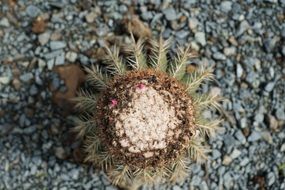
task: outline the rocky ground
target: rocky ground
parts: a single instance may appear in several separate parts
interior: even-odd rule
[[[72,0],[1,0],[0,5],[0,189],[116,189],[108,181],[104,173],[79,163],[78,143],[74,143],[69,129],[73,126],[68,103],[65,98],[73,97],[78,86],[85,78],[79,67],[99,63],[103,53],[102,46],[116,44],[130,41],[126,29],[129,23],[139,30],[133,32],[140,37],[157,37],[161,34],[166,39],[172,37],[174,42],[171,50],[175,50],[175,44],[185,45],[191,43],[193,49],[199,51],[200,57],[194,63],[214,66],[217,82],[211,85],[205,85],[203,90],[221,91],[228,101],[223,102],[225,120],[222,131],[213,139],[209,140],[209,145],[213,150],[206,164],[192,164],[192,172],[186,182],[172,185],[157,186],[156,189],[277,189],[285,189],[285,58],[285,0],[212,1],[208,0],[181,0],[177,1],[143,0],[137,2],[129,0],[112,1]],[[205,112],[205,117],[211,117],[215,113]]]

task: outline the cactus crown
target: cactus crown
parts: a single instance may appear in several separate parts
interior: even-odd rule
[[[138,184],[167,180],[174,181],[187,175],[189,162],[206,158],[203,143],[206,135],[213,135],[221,120],[208,121],[202,118],[201,113],[204,109],[218,109],[220,97],[214,96],[197,94],[197,90],[205,80],[213,80],[212,68],[206,69],[201,67],[192,73],[186,73],[186,63],[194,56],[189,47],[185,49],[179,48],[176,57],[170,62],[167,57],[167,50],[169,46],[169,41],[165,41],[161,38],[157,41],[151,41],[148,50],[145,46],[143,40],[135,41],[132,35],[133,42],[126,50],[127,55],[125,59],[119,55],[119,48],[107,49],[108,57],[107,71],[103,72],[97,67],[87,68],[89,82],[102,91],[98,94],[91,92],[84,92],[77,98],[78,102],[77,107],[86,112],[88,116],[83,119],[75,129],[80,137],[84,137],[87,155],[86,161],[102,167],[109,175],[113,183],[122,186],[130,186]]]

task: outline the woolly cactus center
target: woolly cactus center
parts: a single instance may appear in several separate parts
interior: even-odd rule
[[[115,109],[113,111],[118,113],[116,116],[115,124],[116,134],[121,139],[119,142],[122,147],[127,148],[130,153],[142,153],[147,158],[155,155],[155,150],[165,149],[169,143],[178,137],[181,131],[176,129],[181,125],[182,121],[177,117],[178,113],[174,106],[170,104],[175,97],[170,93],[164,90],[159,92],[145,81],[140,81],[139,84],[129,89],[130,100],[126,108],[120,111]]]

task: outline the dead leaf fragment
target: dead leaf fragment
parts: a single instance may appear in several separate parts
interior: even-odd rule
[[[151,36],[151,32],[150,28],[145,25],[137,16],[133,16],[132,18],[124,20],[127,27],[128,31],[133,33],[135,37],[140,38],[150,38]]]
[[[193,64],[190,64],[186,66],[186,72],[190,74],[195,73],[193,72],[197,71],[197,66]]]
[[[17,4],[17,0],[8,0],[8,3],[9,7],[13,9]]]
[[[57,66],[53,69],[59,75],[62,80],[64,80],[67,90],[64,92],[58,91],[54,91],[53,94],[53,102],[59,106],[61,108],[68,113],[72,111],[74,104],[75,103],[70,100],[76,96],[76,94],[77,90],[81,84],[85,81],[85,75],[84,73],[79,66],[74,64],[69,64],[71,65]],[[51,89],[51,84],[50,87]]]
[[[73,150],[72,155],[73,160],[77,163],[84,163],[84,159],[86,156],[84,152],[82,151],[84,147],[82,147],[82,145],[78,147]]]
[[[46,29],[47,24],[44,19],[40,16],[38,16],[34,21],[32,25],[33,25],[32,28],[32,32],[36,33],[37,34],[43,33]]]

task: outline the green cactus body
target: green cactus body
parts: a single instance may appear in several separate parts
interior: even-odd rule
[[[202,94],[198,94],[197,90],[204,81],[214,79],[211,69],[198,68],[194,73],[186,73],[186,64],[193,56],[189,48],[183,49],[179,48],[175,59],[170,62],[167,58],[167,50],[170,42],[161,40],[157,41],[151,41],[148,54],[142,40],[134,40],[127,50],[128,55],[126,58],[120,57],[118,49],[108,50],[108,61],[107,72],[103,73],[97,66],[87,70],[89,82],[101,90],[99,94],[84,92],[77,99],[79,108],[87,113],[87,117],[75,128],[79,136],[83,138],[85,143],[86,161],[100,167],[105,170],[113,184],[130,189],[135,189],[143,184],[150,184],[183,180],[189,173],[189,163],[196,161],[200,161],[206,158],[206,150],[204,143],[206,136],[213,135],[221,120],[208,121],[201,116],[201,112],[206,109],[218,109],[220,97]]]

